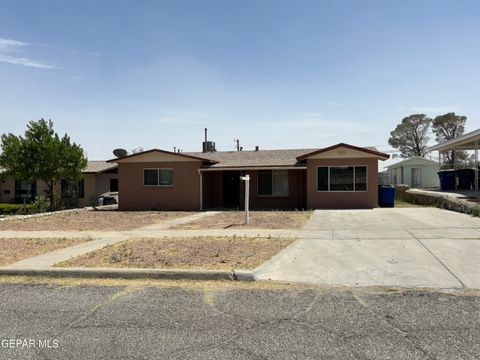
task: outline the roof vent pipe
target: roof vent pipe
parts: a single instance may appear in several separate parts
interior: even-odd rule
[[[259,146],[257,146],[259,145],[255,146],[255,151],[259,151]]]
[[[204,128],[204,142],[202,148],[202,152],[206,153],[208,151],[207,147],[208,137],[208,129],[206,128]]]

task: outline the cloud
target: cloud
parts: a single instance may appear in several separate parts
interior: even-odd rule
[[[409,107],[399,106],[395,110],[401,112],[422,113],[430,115],[436,115],[443,114],[451,112],[458,112],[459,108],[456,106],[413,106]]]
[[[42,69],[52,69],[59,68],[58,66],[45,62],[32,59],[28,57],[22,55],[25,49],[29,47],[31,44],[15,40],[10,39],[0,38],[0,62],[8,63],[18,65]]]
[[[330,104],[329,105],[333,107],[341,107],[344,105],[338,102],[332,101],[328,103]]]
[[[210,115],[205,113],[193,111],[162,111],[160,117],[153,120],[153,122],[157,124],[170,125],[181,125],[196,124],[205,123],[210,117]]]
[[[180,125],[193,124],[197,124],[201,122],[198,120],[191,119],[173,118],[161,118],[159,119],[154,119],[153,122],[157,124],[168,125]]]
[[[304,135],[307,129],[309,133],[318,136],[318,133],[328,136],[341,133],[369,133],[376,129],[375,128],[358,122],[326,118],[322,114],[313,112],[303,112],[296,116],[292,116],[285,120],[260,122],[257,124],[264,126],[287,129],[291,131],[297,130],[301,130]]]

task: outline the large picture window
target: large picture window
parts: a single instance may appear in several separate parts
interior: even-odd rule
[[[34,201],[36,197],[36,193],[37,189],[36,185],[36,181],[30,182],[32,181],[16,180],[15,183],[15,201],[18,203],[22,203],[24,202],[29,203]]]
[[[85,194],[84,193],[84,179],[79,180],[81,181],[71,183],[65,180],[61,180],[61,194],[62,198],[84,198]]]
[[[260,196],[288,196],[288,170],[259,170],[257,177],[258,182],[257,193]]]
[[[173,186],[173,169],[144,169],[144,186]]]
[[[340,167],[317,167],[317,190],[319,191],[342,192],[340,191],[349,192],[356,192],[367,191],[367,166],[344,166]]]

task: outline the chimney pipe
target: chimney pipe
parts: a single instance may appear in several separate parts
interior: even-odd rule
[[[257,146],[259,145],[255,146],[255,151],[259,151],[259,146]]]
[[[208,149],[207,143],[208,141],[208,129],[206,128],[204,128],[204,138],[203,149],[202,149],[204,153],[206,153]]]

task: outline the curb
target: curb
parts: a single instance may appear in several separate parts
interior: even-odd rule
[[[157,279],[180,280],[219,280],[242,281],[254,281],[253,272],[244,270],[229,271],[227,270],[196,270],[174,269],[123,269],[101,268],[4,268],[0,268],[0,276],[40,276],[63,277],[86,278],[105,278],[128,279]]]

